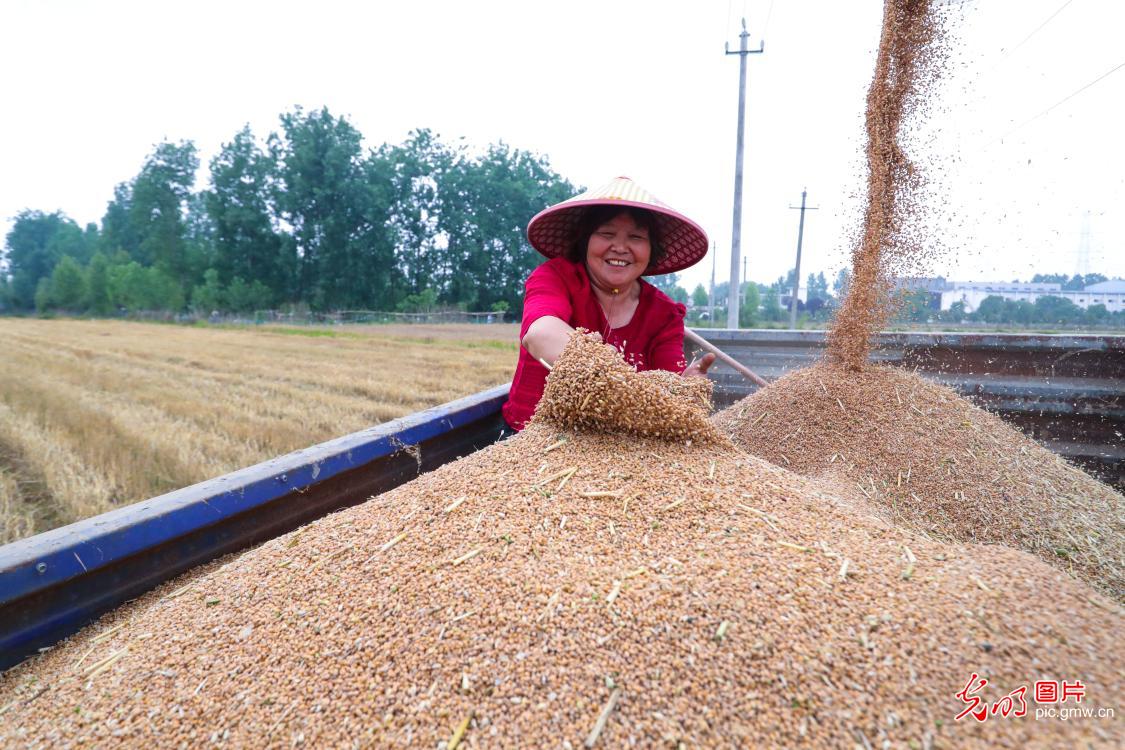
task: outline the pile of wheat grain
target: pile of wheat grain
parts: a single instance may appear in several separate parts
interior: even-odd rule
[[[1122,599],[1125,593],[1125,498],[949,389],[908,372],[884,366],[867,365],[857,372],[823,363],[791,373],[713,417],[713,422],[744,450],[803,475],[830,479],[841,493],[855,495],[881,509],[887,518],[928,534],[952,540],[997,543],[1027,550]]]
[[[523,433],[353,508],[332,515],[123,607],[61,646],[0,676],[0,746],[172,746],[447,747],[1038,747],[1125,742],[1122,724],[1111,720],[1038,721],[1029,716],[954,721],[965,705],[955,697],[974,672],[990,681],[980,697],[990,703],[1039,679],[1082,680],[1088,706],[1109,706],[1125,689],[1120,612],[1101,595],[1021,551],[936,542],[855,511],[791,473],[721,444],[666,442],[628,434],[567,430],[538,418]],[[571,372],[583,379],[578,363],[561,361],[552,378]],[[640,388],[637,375],[620,387]]]
[[[535,419],[578,429],[604,429],[672,440],[723,441],[706,418],[712,407],[712,383],[703,377],[684,378],[663,370],[638,372],[624,360],[614,348],[603,343],[598,335],[580,329],[570,339],[548,378],[544,394],[536,410]]]

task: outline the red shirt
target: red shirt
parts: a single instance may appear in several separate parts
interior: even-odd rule
[[[630,322],[621,328],[611,329],[593,290],[584,265],[573,263],[562,258],[553,258],[535,269],[525,283],[524,309],[520,335],[521,342],[533,321],[545,316],[554,316],[576,328],[581,327],[600,333],[606,342],[616,347],[638,371],[661,369],[678,373],[687,368],[684,356],[684,317],[687,309],[642,279],[638,305]],[[518,430],[522,429],[532,416],[543,393],[548,370],[521,346],[509,398],[502,410],[506,423]]]

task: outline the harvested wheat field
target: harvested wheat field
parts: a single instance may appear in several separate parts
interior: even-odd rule
[[[126,605],[62,645],[0,676],[0,744],[35,747],[112,744],[124,747],[266,746],[525,747],[997,747],[1120,746],[1125,733],[1113,720],[1039,721],[995,714],[982,723],[952,718],[966,705],[954,697],[974,672],[990,680],[980,697],[991,703],[1037,679],[1081,679],[1090,705],[1104,705],[1125,690],[1119,611],[1103,596],[1022,551],[935,541],[854,511],[796,475],[712,440],[663,441],[624,433],[588,432],[537,418],[523,433],[350,509],[332,515]],[[547,399],[569,393],[562,364],[552,375]],[[615,367],[612,351],[586,360],[591,372]]]
[[[948,388],[926,380],[915,374],[885,366],[867,365],[857,371],[823,363],[791,373],[716,415],[712,421],[742,449],[803,475],[825,479],[840,492],[853,495],[879,509],[884,517],[930,535],[951,540],[1004,544],[1024,550],[1095,585],[1121,601],[1125,596],[1125,498]]]
[[[309,329],[218,329],[110,321],[4,319],[0,329],[0,543],[84,518],[506,382],[514,368],[516,340],[509,327],[498,327],[494,339],[483,338],[486,326],[366,327],[364,331]]]

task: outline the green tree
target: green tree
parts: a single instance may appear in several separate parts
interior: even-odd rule
[[[974,314],[975,319],[983,322],[994,323],[998,323],[1003,322],[1005,318],[1004,299],[998,295],[989,295],[984,298],[978,306]]]
[[[743,287],[743,292],[739,314],[739,323],[740,327],[750,328],[756,326],[759,321],[761,298],[759,288],[756,282],[746,282]]]
[[[381,228],[381,224],[365,204],[373,194],[365,179],[360,132],[345,119],[333,116],[326,108],[306,114],[300,107],[281,116],[281,133],[271,133],[268,143],[270,156],[276,164],[277,179],[273,195],[280,219],[292,228],[293,252],[297,260],[294,297],[305,301],[315,309],[363,306],[370,301],[373,277],[361,271],[364,256],[371,248],[370,231],[373,223]]]
[[[175,280],[184,288],[192,278],[192,265],[185,233],[185,216],[199,164],[195,146],[190,140],[177,143],[160,142],[148,157],[132,184],[127,220],[139,241],[134,256],[141,264],[158,268],[166,275]]]
[[[1024,324],[1032,323],[1035,319],[1035,306],[1026,300],[1020,299],[1005,308],[1005,317],[1012,322]],[[1007,302],[1012,303],[1009,299]]]
[[[226,309],[224,293],[217,269],[209,268],[204,273],[204,283],[193,288],[191,296],[191,307],[198,315],[209,315],[213,312]]]
[[[36,311],[40,314],[44,314],[54,306],[53,297],[51,287],[51,280],[48,275],[39,279],[37,283],[34,295],[34,304]]]
[[[117,184],[114,190],[114,195],[108,204],[102,219],[102,227],[99,239],[98,248],[107,258],[119,253],[123,253],[134,260],[140,257],[140,242],[137,230],[131,222],[132,190],[131,182]]]
[[[115,306],[123,307],[131,311],[180,311],[184,305],[184,295],[178,281],[169,276],[159,268],[142,266],[134,260],[124,264],[110,265],[107,273],[111,299]]]
[[[108,315],[114,312],[109,288],[108,270],[109,264],[105,256],[100,252],[96,252],[91,259],[86,271],[86,296],[85,305],[92,314],[100,316]]]
[[[24,210],[17,215],[6,237],[2,260],[7,263],[8,272],[11,276],[9,293],[14,307],[28,309],[36,305],[36,296],[40,280],[49,277],[56,264],[64,254],[77,251],[80,257],[85,249],[81,229],[70,219],[58,211],[48,214],[41,211]]]
[[[927,322],[932,314],[929,292],[923,290],[904,291],[899,298],[897,314],[894,316],[899,320],[915,322]]]
[[[194,282],[200,280],[206,269],[215,266],[217,253],[215,246],[215,230],[213,221],[207,211],[205,193],[192,193],[187,200],[184,220],[185,264],[189,280]],[[185,290],[191,288],[189,283]]]
[[[1051,283],[1066,284],[1069,280],[1066,274],[1035,274],[1032,279],[1032,283]]]
[[[780,296],[776,286],[771,286],[766,292],[762,302],[763,316],[766,321],[777,322],[785,319],[786,313],[780,305]]]
[[[1084,279],[1082,275],[1075,274],[1061,286],[1064,291],[1081,291],[1084,287]]]
[[[1034,304],[1036,318],[1038,322],[1057,324],[1064,324],[1080,322],[1084,316],[1084,311],[1068,299],[1051,295],[1045,295],[1037,298]]]
[[[944,322],[960,323],[967,317],[966,306],[963,301],[958,301],[951,304],[949,309],[938,313],[938,319]]]
[[[796,268],[791,268],[784,277],[779,277],[773,286],[778,290],[780,294],[791,294],[796,277]]]
[[[689,298],[689,294],[683,287],[677,284],[670,290],[669,297],[675,302],[687,305]]]
[[[384,164],[390,213],[388,221],[395,253],[395,267],[400,274],[401,294],[418,294],[424,289],[434,287],[440,292],[450,280],[448,273],[451,266],[443,256],[443,243],[454,242],[453,257],[459,254],[458,244],[484,240],[471,236],[472,219],[462,201],[457,201],[446,210],[441,195],[479,194],[476,175],[461,162],[464,155],[445,146],[431,130],[422,129],[411,132],[404,143],[394,146],[385,145],[376,155],[380,161],[372,161],[373,168]],[[467,296],[463,290],[446,296]],[[444,225],[445,234],[439,233],[439,224]]]
[[[702,284],[697,284],[691,295],[692,299],[692,303],[695,308],[703,308],[709,306],[709,296],[707,291]]]
[[[438,293],[432,289],[427,288],[416,294],[408,294],[398,306],[398,311],[409,313],[421,313],[430,312],[436,309],[438,300]]]
[[[833,285],[833,289],[837,298],[842,299],[846,296],[850,281],[850,271],[845,268],[839,271]]]
[[[248,282],[236,275],[231,281],[226,290],[226,298],[228,309],[237,312],[249,312],[268,308],[272,297],[272,291],[258,279]]]
[[[822,271],[821,272],[816,274],[810,273],[807,279],[807,300],[811,301],[815,299],[828,300],[830,296],[828,290],[828,283]]]
[[[82,311],[85,305],[86,287],[83,269],[73,257],[64,256],[53,269],[50,279],[50,304],[72,313]]]
[[[1100,324],[1110,321],[1110,313],[1104,304],[1096,304],[1089,307],[1085,310],[1085,318],[1087,323],[1092,324]]]
[[[552,170],[545,158],[501,144],[493,144],[480,156],[470,156],[463,151],[426,146],[436,192],[430,195],[426,178],[418,182],[423,202],[415,204],[429,216],[436,217],[434,245],[420,245],[434,259],[443,302],[487,310],[497,301],[506,301],[511,309],[522,312],[523,286],[527,276],[543,259],[526,241],[525,228],[528,219],[549,205],[572,195],[575,189]],[[404,268],[414,251],[407,247],[399,263]],[[395,213],[401,222],[403,210],[397,203]]]
[[[258,146],[247,125],[210,161],[211,189],[202,194],[213,233],[214,267],[222,278],[238,277],[259,281],[272,291],[271,298],[282,299],[291,293],[291,277],[298,263],[291,246],[272,225],[270,193],[276,165],[272,157]]]

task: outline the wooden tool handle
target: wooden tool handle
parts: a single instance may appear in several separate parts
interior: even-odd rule
[[[685,336],[692,342],[706,350],[715,354],[720,360],[740,373],[753,382],[760,386],[764,387],[770,385],[767,381],[734,359],[700,336],[693,329],[685,328]]]

